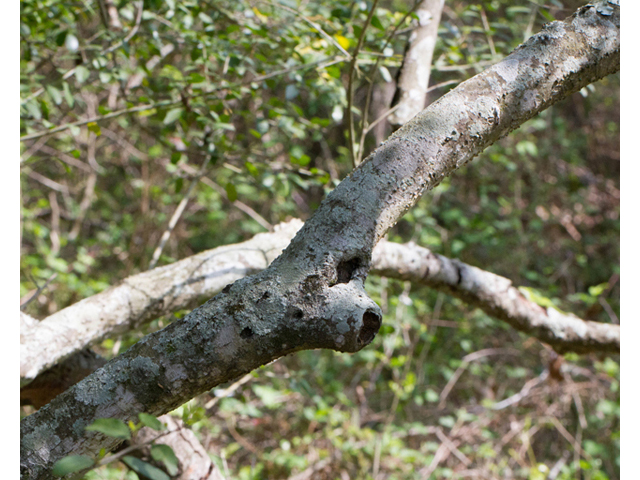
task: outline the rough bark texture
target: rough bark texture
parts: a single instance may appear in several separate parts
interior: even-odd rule
[[[516,329],[531,335],[550,345],[560,353],[571,351],[581,353],[596,352],[620,353],[620,327],[617,325],[583,320],[572,315],[562,313],[555,309],[542,307],[527,299],[508,279],[455,260],[433,253],[427,249],[412,244],[400,245],[382,240],[374,250],[372,272],[434,287],[455,296],[495,317],[508,323]]]
[[[84,427],[99,417],[112,417],[128,421],[142,411],[160,416],[196,395],[235,378],[281,356],[304,349],[327,348],[352,353],[371,343],[380,326],[381,310],[364,292],[363,281],[368,271],[373,247],[424,191],[434,187],[446,176],[469,161],[480,151],[540,111],[599,78],[619,70],[619,7],[604,9],[586,5],[564,22],[553,22],[495,66],[460,85],[402,127],[329,195],[280,256],[263,272],[239,280],[182,319],[144,339],[21,422],[21,478],[52,478],[50,470],[55,461],[71,453],[96,456],[101,448],[112,449],[118,442],[99,433],[84,431]]]
[[[426,100],[433,52],[436,44],[438,28],[444,0],[423,0],[416,10],[416,14],[419,19],[419,25],[412,33],[409,39],[409,46],[404,57],[403,63],[398,82],[399,98],[397,110],[389,116],[389,122],[396,125],[404,125],[424,108]]]
[[[105,338],[138,326],[140,322],[196,305],[201,298],[216,295],[230,282],[262,270],[283,251],[304,223],[294,219],[276,226],[274,233],[262,233],[243,243],[216,248],[154,270],[129,277],[119,285],[71,306],[39,322],[22,313],[21,348],[32,354],[22,356],[22,371],[37,373],[36,379],[22,377],[21,403],[41,407],[99,366],[86,364],[92,355],[86,348]],[[516,328],[552,345],[559,351],[619,353],[620,329],[618,325],[589,322],[543,308],[525,298],[507,279],[431,252],[413,244],[400,245],[382,240],[374,248],[370,273],[420,283],[452,294],[507,322]],[[96,305],[110,305],[98,317]],[[52,343],[60,347],[61,354],[49,347]],[[157,280],[158,289],[150,290]],[[44,352],[40,357],[35,352]],[[47,365],[56,365],[45,370]]]
[[[283,250],[299,228],[301,224],[281,224],[274,233],[259,234],[249,241],[240,244],[216,248],[190,257],[170,265],[161,267],[129,277],[117,285],[57,312],[40,322],[21,320],[21,386],[27,385],[41,373],[58,364],[70,355],[106,338],[123,333],[154,319],[181,309],[192,308],[221,291],[224,286],[246,276],[265,269]]]

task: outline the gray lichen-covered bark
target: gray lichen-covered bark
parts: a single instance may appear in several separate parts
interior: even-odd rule
[[[197,254],[170,265],[161,267],[126,278],[119,284],[59,311],[40,321],[21,321],[21,386],[27,385],[43,372],[56,365],[69,356],[105,338],[123,333],[161,316],[187,308],[192,308],[221,291],[224,286],[246,276],[265,269],[283,250],[300,227],[289,222],[278,227],[274,233],[259,234],[250,240],[236,245],[224,246]]]
[[[303,224],[299,219],[293,219],[275,227],[274,232],[258,234],[248,241],[209,250],[163,267],[129,277],[118,285],[66,308],[39,322],[21,313],[21,372],[30,372],[30,378],[21,377],[21,401],[39,408],[89,373],[87,363],[90,353],[86,348],[103,339],[137,327],[142,322],[196,305],[199,299],[217,294],[229,283],[250,274],[264,270],[286,247]],[[620,326],[586,321],[545,309],[526,299],[507,279],[431,252],[427,249],[411,244],[401,245],[382,240],[374,248],[370,273],[419,283],[445,291],[466,301],[507,322],[515,328],[534,336],[562,351],[619,353]],[[74,370],[80,370],[81,377],[75,374]],[[99,306],[109,306],[100,312]],[[59,347],[57,352],[50,344]]]
[[[426,100],[430,74],[432,58],[437,38],[438,29],[444,0],[423,0],[416,10],[419,25],[412,33],[409,39],[409,45],[404,57],[403,63],[397,87],[400,95],[397,110],[389,116],[389,123],[397,125],[404,125],[424,108]]]
[[[433,188],[447,175],[468,162],[483,149],[548,106],[596,80],[619,70],[619,7],[585,6],[564,22],[553,22],[499,63],[454,89],[397,131],[331,193],[282,254],[265,271],[237,281],[179,321],[147,337],[21,422],[21,478],[52,478],[50,471],[55,461],[71,453],[97,456],[101,448],[112,449],[118,442],[95,432],[85,432],[84,427],[99,417],[113,417],[128,421],[142,411],[157,415],[168,412],[194,396],[252,370],[276,358],[303,349],[326,348],[353,353],[370,343],[380,327],[381,310],[365,293],[362,282],[369,269],[373,248],[388,229],[413,205],[425,190]]]
[[[550,345],[560,353],[571,351],[580,353],[595,352],[620,353],[620,326],[616,325],[584,320],[569,314],[565,314],[553,308],[545,308],[526,298],[508,279],[455,260],[433,253],[427,249],[416,245],[401,245],[382,240],[376,247],[373,254],[373,272],[433,287],[459,298],[469,304],[480,308],[490,315],[506,322],[519,331],[529,334]]]

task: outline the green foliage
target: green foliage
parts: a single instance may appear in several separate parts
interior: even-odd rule
[[[21,4],[21,136],[92,119],[48,137],[21,142],[21,297],[28,298],[54,274],[58,275],[26,311],[39,319],[147,269],[155,248],[200,166],[210,160],[160,258],[161,265],[216,246],[242,241],[266,229],[259,216],[272,225],[291,217],[307,219],[323,199],[352,169],[345,132],[348,61],[337,45],[353,52],[370,6],[367,2],[221,1],[146,1],[139,25],[136,2],[115,2],[124,29],[106,28],[93,4],[40,0],[23,0]],[[217,390],[187,403],[176,412],[205,440],[210,453],[230,479],[287,478],[312,467],[318,478],[372,479],[378,473],[391,478],[423,478],[420,472],[434,462],[431,478],[459,478],[463,470],[481,469],[488,478],[545,478],[566,449],[572,452],[556,478],[619,478],[619,359],[566,355],[563,382],[548,380],[505,410],[492,410],[548,368],[554,357],[539,343],[444,293],[370,276],[366,288],[384,310],[384,323],[374,343],[354,356],[318,351],[298,353],[259,370],[257,375],[223,399]],[[481,154],[479,158],[431,191],[388,233],[391,241],[412,242],[507,277],[538,303],[593,320],[612,322],[619,318],[619,78],[614,75],[550,108]],[[484,0],[480,2],[448,1],[440,25],[430,84],[454,83],[431,91],[429,102],[504,56],[548,21],[566,16],[578,3]],[[354,114],[357,134],[361,131],[370,78],[374,86],[368,124],[390,106],[378,100],[397,74],[410,30],[412,2],[381,2],[365,35],[355,77]],[[145,335],[187,314],[184,310],[99,345],[100,353],[108,357],[119,354]],[[98,421],[89,429],[123,439],[143,425],[160,430],[156,417],[141,414],[139,425]],[[146,476],[154,459],[171,474],[175,459],[163,445],[153,445],[150,458],[124,460],[130,468]],[[392,131],[384,121],[364,138],[365,156]],[[580,442],[585,453],[578,460],[550,415]],[[520,355],[495,354],[467,363],[464,356],[483,349],[503,350],[507,345]],[[123,478],[122,467],[111,464],[88,478]],[[457,445],[460,454],[437,455],[444,434]],[[321,33],[300,15],[322,27]]]
[[[172,476],[177,474],[178,470],[178,460],[172,448],[167,445],[159,444],[151,446],[151,454],[152,458],[158,462],[161,462],[165,467],[168,473]]]
[[[152,415],[144,413],[139,413],[138,416],[140,420],[142,425],[153,429],[157,431],[161,431],[165,429],[165,427],[158,419],[158,418]]]
[[[52,474],[58,477],[62,477],[69,474],[74,473],[90,468],[94,465],[94,461],[89,457],[82,455],[71,455],[73,456],[68,456],[56,462],[52,470]]]
[[[147,478],[151,480],[170,480],[170,477],[166,473],[154,466],[135,457],[129,456],[124,456],[122,460],[125,464],[135,471]]]
[[[131,432],[128,426],[122,420],[111,418],[101,418],[94,421],[92,424],[85,427],[85,430],[98,432],[111,437],[122,439],[131,439]]]

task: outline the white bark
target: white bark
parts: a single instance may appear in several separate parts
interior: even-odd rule
[[[438,29],[443,6],[445,0],[423,0],[416,10],[420,25],[411,33],[409,40],[409,46],[404,57],[402,68],[398,82],[400,97],[396,111],[389,116],[389,122],[396,125],[404,125],[424,108],[427,96],[433,52],[436,44]]]

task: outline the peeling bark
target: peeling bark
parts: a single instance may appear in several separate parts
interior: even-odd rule
[[[545,108],[594,81],[619,70],[619,6],[603,8],[585,5],[564,22],[553,22],[495,66],[458,86],[393,134],[326,198],[312,218],[303,226],[286,250],[265,271],[239,280],[182,319],[147,337],[21,422],[21,478],[52,478],[50,469],[57,460],[71,453],[97,456],[101,448],[110,450],[119,442],[96,432],[85,432],[84,427],[99,417],[113,417],[128,421],[142,411],[161,416],[196,395],[246,373],[278,357],[304,349],[325,348],[354,353],[372,341],[380,326],[381,310],[364,292],[363,281],[369,269],[373,247],[402,215],[413,206],[423,192],[436,186],[443,178],[472,159],[479,152]]]

